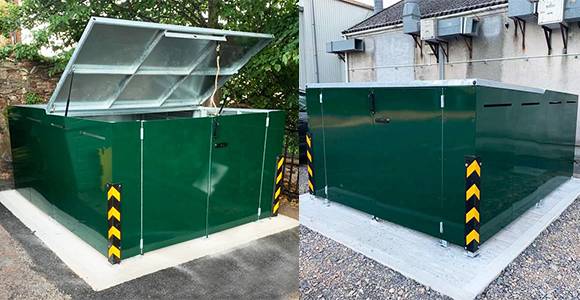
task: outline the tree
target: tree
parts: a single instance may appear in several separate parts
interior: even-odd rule
[[[297,117],[298,63],[298,13],[296,0],[124,0],[23,0],[21,6],[11,5],[0,13],[0,31],[5,35],[22,27],[35,29],[34,40],[30,45],[18,45],[0,49],[0,57],[13,56],[18,59],[44,60],[54,64],[55,72],[62,72],[76,43],[79,39],[90,17],[97,16],[155,22],[256,32],[270,33],[275,35],[275,40],[235,76],[231,78],[221,91],[222,99],[231,104],[238,104],[258,108],[272,108],[283,109],[289,112],[287,124],[295,127]],[[40,56],[39,50],[43,47],[48,47],[60,54],[51,60]]]

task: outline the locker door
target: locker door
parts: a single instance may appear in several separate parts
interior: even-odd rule
[[[315,150],[315,171],[317,178],[316,186],[317,192],[327,186],[328,195],[325,196],[329,199],[369,213],[374,215],[374,201],[372,196],[377,188],[372,178],[376,175],[373,167],[376,162],[373,156],[374,150],[370,146],[375,138],[368,97],[369,89],[365,88],[347,89],[322,89],[321,119],[316,122],[320,128],[312,128]],[[323,192],[321,196],[325,197]]]
[[[370,98],[374,98],[374,110],[372,117],[373,136],[366,151],[372,159],[373,176],[368,177],[370,184],[378,188],[372,190],[370,195],[375,201],[377,217],[384,219],[437,236],[439,235],[439,229],[441,201],[442,171],[441,161],[442,155],[442,123],[441,88],[417,88],[413,89],[395,88],[376,88]]]
[[[207,194],[210,148],[211,118],[195,118],[191,119],[159,120],[143,122],[143,129],[144,134],[143,143],[143,228],[144,250],[149,251],[182,241],[206,235]]]
[[[208,212],[208,232],[211,233],[236,226],[258,218],[258,211],[260,196],[261,171],[266,127],[266,114],[262,113],[255,114],[223,115],[214,119],[211,160],[211,182]],[[262,201],[272,202],[271,195],[264,195]],[[273,184],[272,180],[266,180],[263,184]]]

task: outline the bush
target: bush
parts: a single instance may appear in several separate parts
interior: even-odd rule
[[[27,104],[31,105],[32,104],[39,104],[44,103],[44,98],[36,93],[34,92],[27,92],[24,96],[24,103]]]

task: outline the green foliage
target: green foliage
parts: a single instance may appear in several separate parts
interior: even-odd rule
[[[286,110],[288,114],[287,119],[288,127],[295,128],[298,116],[298,105],[297,101],[299,65],[298,36],[298,11],[296,3],[291,1],[238,0],[239,6],[247,10],[239,10],[232,8],[224,10],[224,14],[231,18],[228,29],[237,30],[267,32],[275,35],[274,41],[264,50],[247,64],[240,74],[230,80],[223,89],[223,96],[227,99],[232,99],[236,102],[243,103],[256,108],[273,108]],[[276,14],[276,19],[270,16]]]
[[[24,96],[25,104],[30,104],[28,105],[35,104],[39,104],[44,103],[44,98],[36,93],[34,92],[27,92]]]
[[[0,32],[5,33],[12,31],[22,26],[26,28],[42,28],[35,32],[34,42],[30,45],[21,45],[0,49],[0,59],[6,58],[42,60],[53,65],[52,73],[63,72],[72,52],[71,48],[80,38],[86,24],[91,16],[98,16],[136,20],[256,32],[271,33],[276,37],[274,41],[226,84],[221,93],[222,97],[230,105],[242,105],[257,108],[274,108],[286,110],[289,114],[287,123],[291,127],[295,126],[297,118],[298,62],[298,9],[296,0],[143,0],[124,1],[104,0],[99,1],[53,0],[23,0],[21,8],[11,5],[0,14]],[[39,56],[38,51],[42,47],[47,47],[59,53],[58,57],[48,60]],[[60,39],[63,43],[54,43]]]

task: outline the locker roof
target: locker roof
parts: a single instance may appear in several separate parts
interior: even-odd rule
[[[437,87],[460,86],[479,86],[490,87],[522,91],[542,94],[546,93],[546,89],[510,84],[496,81],[481,79],[457,79],[455,80],[439,80],[423,81],[419,80],[402,82],[389,83],[381,82],[361,82],[339,83],[316,83],[307,85],[307,88],[362,88],[401,87]]]
[[[68,107],[68,115],[89,115],[150,112],[178,110],[198,106],[211,96],[214,90],[216,75],[218,89],[223,84],[271,41],[273,35],[132,21],[92,17],[89,22],[46,108],[47,113],[64,115]]]

